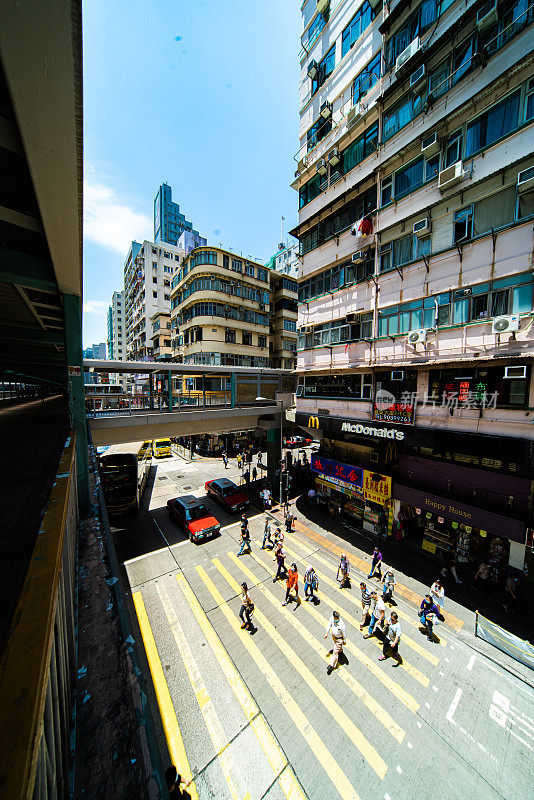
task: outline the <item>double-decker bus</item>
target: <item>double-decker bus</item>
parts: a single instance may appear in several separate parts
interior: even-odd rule
[[[152,446],[148,447],[146,442],[112,446],[100,457],[99,464],[102,487],[107,510],[109,514],[136,513],[139,509],[148,477],[152,454]]]

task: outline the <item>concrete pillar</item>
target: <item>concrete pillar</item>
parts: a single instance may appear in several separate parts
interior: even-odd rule
[[[168,394],[169,412],[172,412],[173,408],[172,382],[172,373],[170,370],[168,373]]]
[[[86,510],[90,505],[89,481],[88,445],[84,387],[83,383],[82,322],[81,299],[79,295],[63,294],[65,318],[65,339],[66,359],[68,367],[68,391],[69,409],[72,426],[76,434],[76,452],[78,501],[81,511]]]
[[[280,474],[282,454],[280,435],[280,429],[277,427],[267,429],[267,475],[268,483],[274,498],[278,499],[279,492]]]
[[[149,410],[153,411],[153,377],[152,373],[148,373],[149,396]]]
[[[236,374],[232,372],[231,377],[231,408],[235,407],[236,403]]]

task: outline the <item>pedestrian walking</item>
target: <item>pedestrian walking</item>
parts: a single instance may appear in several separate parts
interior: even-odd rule
[[[268,541],[271,546],[273,545],[271,538],[271,522],[269,516],[266,515],[264,530],[263,540],[261,549],[266,549],[266,542]]]
[[[225,469],[229,468],[228,467],[228,457],[225,451],[223,451],[222,456],[223,461]]]
[[[393,598],[393,592],[396,584],[396,580],[392,569],[387,569],[384,574],[382,579],[383,587],[382,597],[385,602],[391,602]]]
[[[387,659],[390,655],[394,657],[397,663],[393,666],[399,666],[401,659],[398,651],[398,647],[401,636],[401,628],[396,611],[392,611],[386,627],[386,633],[383,644],[382,653],[378,660],[382,661]]]
[[[309,489],[308,494],[308,500],[311,508],[313,509],[315,508],[316,500],[316,492],[314,488],[313,487]]]
[[[377,570],[377,577],[381,578],[381,571],[382,555],[378,547],[375,547],[373,552],[372,559],[371,570],[367,578],[371,579]]]
[[[251,630],[252,626],[251,618],[250,616],[254,609],[254,604],[251,599],[248,587],[246,582],[241,583],[241,594],[242,604],[239,613],[242,623],[241,628],[243,629],[247,628]]]
[[[285,606],[289,603],[291,591],[293,588],[295,591],[295,600],[298,604],[300,601],[298,591],[298,572],[297,567],[294,562],[290,567],[287,574],[286,595],[285,600],[282,605]]]
[[[285,565],[285,553],[282,546],[282,543],[279,543],[277,547],[275,552],[277,564],[277,571],[274,578],[273,577],[273,582],[277,582],[278,578],[282,578],[287,573]]]
[[[431,594],[426,594],[420,605],[420,609],[419,618],[423,626],[426,630],[428,641],[434,641],[433,630],[433,625],[437,624],[440,613],[438,606],[434,602]]]
[[[370,612],[370,608],[372,599],[371,593],[369,592],[365,583],[361,581],[360,585],[362,606],[363,611],[362,616],[360,627],[360,631],[363,631],[368,616]]]
[[[250,482],[250,471],[247,469],[244,473],[244,477],[245,483],[248,489]]]
[[[293,530],[295,518],[293,514],[291,512],[286,515],[285,522],[286,532],[289,533]]]
[[[348,587],[349,583],[350,564],[346,555],[342,552],[339,564],[337,574],[337,579],[340,584],[340,588]]]
[[[314,598],[314,594],[318,589],[318,578],[316,573],[312,565],[308,565],[304,576],[305,598],[306,601],[313,600]]]
[[[247,548],[250,553],[251,551],[251,544],[249,526],[248,520],[244,514],[243,514],[241,518],[240,528],[241,532],[241,547],[237,555],[241,556]]]
[[[381,597],[378,597],[377,592],[373,591],[371,594],[371,604],[370,609],[371,615],[368,633],[364,635],[365,640],[373,635],[377,622],[382,629],[385,623],[385,604]]]
[[[183,786],[188,788],[191,785],[192,781],[187,782],[183,781],[181,775],[177,773],[177,768],[172,764],[165,772],[165,777],[170,800],[190,800],[191,795],[181,787]]]
[[[440,612],[441,614],[444,606],[445,592],[440,580],[437,579],[430,588],[430,593],[435,604],[438,606]]]
[[[257,479],[257,470],[255,465],[252,470],[252,480],[254,483]]]
[[[238,453],[237,456],[237,465],[238,469],[241,469],[242,465],[242,457],[241,453]]]
[[[337,667],[340,655],[343,651],[343,646],[346,642],[346,631],[345,624],[341,619],[338,611],[333,611],[323,638],[326,639],[329,632],[331,632],[333,643],[332,658],[327,668],[327,674],[330,675],[333,670]]]

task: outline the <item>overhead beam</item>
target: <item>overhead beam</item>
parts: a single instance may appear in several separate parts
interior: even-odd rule
[[[37,256],[0,247],[0,282],[49,291],[57,293],[58,289],[51,262],[47,259]]]
[[[58,332],[48,331],[36,328],[28,328],[20,326],[0,325],[0,339],[43,343],[50,344],[65,345],[65,338],[63,334]]]

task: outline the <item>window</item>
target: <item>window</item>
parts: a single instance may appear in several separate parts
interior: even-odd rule
[[[284,289],[296,293],[298,292],[298,286],[297,282],[287,278],[283,278],[282,284]]]
[[[335,66],[335,43],[318,65],[318,72],[316,77],[312,81],[312,96],[316,93],[321,86],[325,83],[327,79],[333,71]]]
[[[461,129],[448,136],[445,152],[445,167],[448,167],[462,159],[462,143],[463,139]]]
[[[376,207],[376,186],[372,186],[353,200],[348,202],[338,210],[310,228],[300,236],[300,254],[305,254],[325,243],[341,232],[349,229],[355,221],[375,211]]]
[[[242,272],[242,261],[238,259],[232,258],[232,262],[231,267],[232,270],[238,272]]]
[[[364,373],[362,374],[354,374],[342,375],[330,374],[326,376],[304,376],[303,381],[303,396],[307,398],[342,398],[348,400],[362,400],[371,398],[372,388],[372,373]]]
[[[420,239],[412,234],[409,234],[380,246],[380,272],[386,272],[422,257],[430,254],[431,250],[431,238],[427,237]]]
[[[255,269],[253,265],[251,264],[246,263],[244,268],[245,274],[251,277],[255,277]]]
[[[400,169],[395,172],[395,198],[396,200],[413,191],[423,184],[424,176],[424,158],[420,157],[415,161]]]
[[[460,243],[472,238],[473,232],[473,206],[471,205],[455,212],[454,216],[453,235],[453,243]]]
[[[291,331],[296,332],[296,321],[292,320],[285,320],[287,319],[283,320],[283,329],[287,331]]]
[[[170,295],[168,294],[164,294],[164,300],[169,301],[170,301]]]
[[[171,340],[167,339],[164,339],[164,346],[166,347],[170,347],[171,345]]]
[[[423,99],[421,94],[416,95],[409,93],[390,109],[384,113],[383,132],[383,141],[387,141],[390,138],[417,116],[422,110]]]
[[[217,253],[214,251],[200,251],[191,258],[189,262],[189,268],[191,269],[199,265],[206,264],[217,264]]]
[[[152,265],[153,269],[157,269],[157,262],[152,262]]]
[[[454,49],[452,63],[451,86],[453,86],[458,82],[474,68],[475,64],[475,46],[476,40],[474,36],[471,36]]]
[[[342,34],[342,59],[356,42],[364,31],[375,17],[380,8],[373,9],[367,0],[365,0],[344,30]]]
[[[509,41],[528,25],[532,23],[534,14],[534,6],[526,0],[505,0],[499,4],[499,18],[496,23],[482,31],[480,35],[480,43],[484,48],[488,54],[492,55],[500,49]]]
[[[429,374],[429,392],[435,397],[440,399],[444,397],[451,398],[460,407],[478,408],[493,404],[497,407],[524,406],[528,405],[528,386],[530,378],[530,366],[527,366],[525,378],[506,379],[504,366],[493,367],[486,364],[469,369],[464,367],[460,370],[431,370]]]
[[[285,350],[292,352],[296,352],[297,347],[297,343],[296,340],[292,339],[283,339],[282,342],[282,349]]]
[[[428,88],[434,99],[438,98],[449,90],[450,67],[450,58],[448,57],[432,70],[429,75],[429,83]]]
[[[242,341],[243,345],[252,345],[252,333],[251,333],[247,331],[243,331],[242,334]]]
[[[268,272],[266,269],[262,268],[258,268],[257,275],[258,280],[262,281],[263,282],[268,282]]]
[[[439,15],[439,4],[438,0],[423,0],[422,4],[412,12],[402,25],[390,38],[386,44],[385,58],[387,70],[390,69],[394,64],[398,55],[406,49],[415,38],[426,30],[435,22]]]
[[[518,127],[519,121],[520,99],[521,92],[518,90],[501,102],[491,108],[475,120],[467,125],[466,133],[465,154],[466,158],[506,136]]]
[[[307,43],[309,48],[313,42],[317,39],[320,34],[326,23],[325,17],[322,13],[318,13],[308,30],[308,38]]]
[[[391,175],[386,178],[382,179],[381,184],[381,207],[388,205],[392,200],[393,195],[392,194],[393,176]]]
[[[474,235],[481,235],[490,231],[506,226],[513,222],[516,199],[515,187],[509,187],[509,188],[481,200],[474,204],[474,220],[473,225]]]
[[[309,151],[315,147],[332,129],[332,121],[331,117],[326,120],[321,116],[307,132],[307,150]]]
[[[340,171],[344,175],[360,163],[368,156],[375,152],[378,146],[378,123],[368,129],[342,151],[342,161]]]
[[[152,281],[153,283],[157,284],[157,280],[158,282],[157,276],[153,276]]]
[[[355,80],[352,87],[352,94],[353,104],[358,103],[361,98],[375,85],[380,77],[381,71],[381,55],[379,51],[358,75]]]
[[[299,190],[299,209],[303,207],[314,199],[319,195],[321,190],[320,188],[322,181],[322,176],[317,174],[304,184]]]
[[[157,298],[158,294],[157,296],[157,291],[153,291],[153,298]]]
[[[258,337],[258,347],[263,348],[267,347],[267,340],[266,336],[260,335]]]
[[[229,267],[229,256],[227,255],[223,255],[223,267],[228,269]]]

